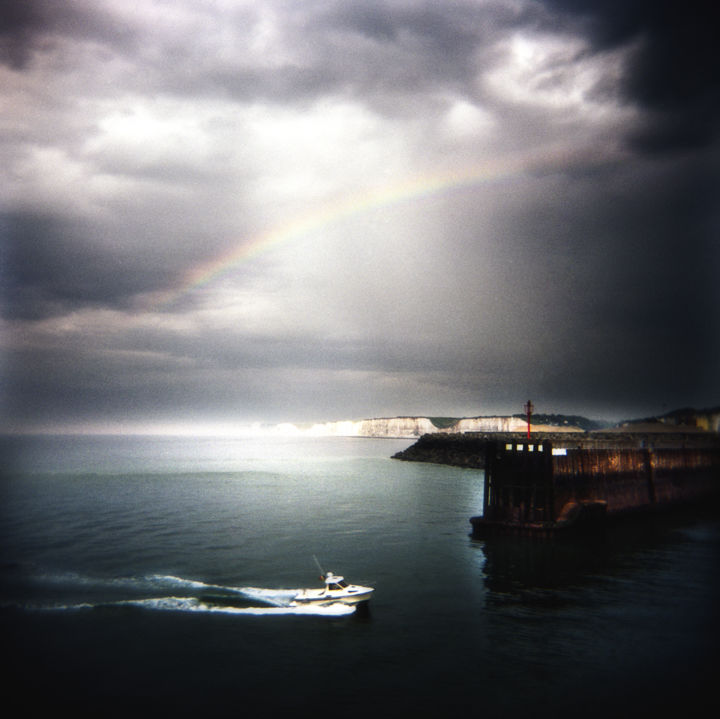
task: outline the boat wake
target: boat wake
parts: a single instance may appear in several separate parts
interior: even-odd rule
[[[215,604],[190,597],[177,597],[170,596],[133,600],[121,600],[97,604],[82,603],[74,605],[59,605],[42,607],[46,610],[75,610],[121,608],[123,607],[172,612],[215,613],[219,614],[264,616],[273,615],[304,615],[327,616],[346,616],[353,613],[356,608],[338,603],[324,606],[272,606],[268,607],[256,606],[235,606]]]
[[[132,609],[171,612],[263,616],[285,616],[289,615],[337,617],[351,615],[356,607],[338,603],[322,605],[297,605],[292,602],[301,589],[249,587],[214,584],[176,576],[155,574],[132,577],[102,578],[84,576],[73,573],[26,576],[25,581],[34,591],[20,593],[33,597],[28,599],[17,597],[2,602],[2,607],[41,611],[77,611],[123,609]]]

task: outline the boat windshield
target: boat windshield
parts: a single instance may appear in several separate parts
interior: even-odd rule
[[[340,590],[345,588],[348,586],[345,581],[341,580],[340,581],[329,584],[328,585],[328,589],[333,590]]]

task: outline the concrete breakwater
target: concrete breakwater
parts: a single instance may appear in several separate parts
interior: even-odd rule
[[[394,456],[401,460],[431,462],[463,467],[485,469],[484,503],[482,515],[470,519],[475,536],[498,532],[548,533],[582,527],[610,517],[635,512],[661,509],[720,493],[720,435],[713,432],[613,432],[572,434],[536,433],[529,439],[523,433],[494,433],[451,435],[424,435],[412,447]]]
[[[407,461],[424,462],[470,468],[484,469],[487,443],[490,439],[499,435],[495,433],[475,433],[451,434],[429,433],[423,435],[411,446],[404,450],[395,454],[392,458]]]

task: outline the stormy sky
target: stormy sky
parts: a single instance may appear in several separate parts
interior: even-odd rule
[[[0,4],[1,194],[1,395],[4,429],[134,430],[232,426],[245,422],[313,421],[417,414],[461,416],[519,412],[529,397],[539,410],[614,419],[720,404],[719,66],[710,2],[639,0],[53,0],[2,0]]]

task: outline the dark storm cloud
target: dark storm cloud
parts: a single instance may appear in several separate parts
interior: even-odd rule
[[[484,14],[478,14],[470,7],[457,6],[454,13],[443,12],[443,7],[435,3],[423,2],[396,6],[388,3],[370,2],[361,4],[335,5],[328,17],[335,22],[332,30],[346,31],[343,37],[357,37],[369,41],[379,49],[387,47],[392,49],[399,65],[386,67],[384,73],[377,73],[378,67],[366,67],[377,81],[406,91],[441,82],[461,82],[464,86],[472,73],[475,52],[481,48],[487,34],[496,23],[486,7]],[[412,57],[414,62],[401,62]]]
[[[0,62],[6,64],[15,69],[23,69],[29,61],[38,42],[38,36],[48,30],[51,24],[46,12],[50,9],[49,3],[32,0],[25,2],[17,2],[17,0],[1,0],[0,5]]]
[[[483,47],[484,35],[493,31],[493,24],[487,16],[479,16],[473,9],[459,4],[450,14],[435,2],[423,2],[401,5],[383,2],[353,3],[305,3],[290,11],[280,40],[295,50],[294,60],[271,68],[247,67],[240,56],[210,65],[200,58],[194,69],[188,65],[179,76],[197,85],[225,90],[238,99],[260,98],[277,102],[305,102],[330,93],[362,97],[363,101],[383,108],[383,98],[396,93],[408,97],[435,87],[469,89],[477,52]],[[386,102],[383,109],[397,113],[400,108]],[[248,20],[243,17],[237,20],[241,25]]]
[[[719,318],[717,280],[717,60],[703,3],[570,1],[464,2],[417,1],[216,3],[35,2],[8,4],[0,30],[0,64],[8,113],[3,141],[2,282],[6,336],[4,401],[12,414],[27,421],[93,418],[228,417],[325,419],[408,413],[463,414],[512,411],[529,396],[552,411],[630,416],[667,405],[715,403]],[[469,171],[471,179],[396,200],[395,188],[408,181]],[[284,231],[298,218],[331,216],[337,199],[359,211],[313,224],[303,238]],[[215,275],[227,258],[245,256],[253,259]],[[252,254],[269,237],[273,246],[266,256]]]
[[[213,96],[226,95],[237,100],[304,104],[332,94],[356,99],[390,115],[418,110],[411,100],[434,91],[476,94],[473,84],[479,62],[489,67],[496,59],[483,57],[500,35],[519,22],[518,12],[502,1],[478,7],[472,3],[456,3],[449,13],[446,7],[430,0],[408,3],[376,2],[351,3],[335,2],[309,2],[285,7],[282,19],[265,51],[270,58],[279,50],[290,49],[291,58],[267,63],[249,63],[243,49],[262,20],[246,8],[231,8],[214,18],[207,35],[199,34],[190,46],[180,43],[164,27],[134,27],[132,32],[143,38],[137,50],[147,69],[142,77],[131,78],[135,82],[177,95]],[[235,39],[231,51],[219,53],[215,44],[216,34],[222,31]]]
[[[2,250],[3,268],[2,287],[5,303],[2,313],[8,318],[31,319],[62,314],[86,306],[127,306],[132,298],[139,293],[149,291],[170,280],[174,275],[161,265],[148,264],[147,258],[105,244],[97,238],[107,231],[105,227],[65,220],[51,215],[13,213],[0,218],[0,222],[5,240]]]
[[[121,45],[132,45],[134,34],[128,26],[114,22],[100,9],[94,8],[92,4],[69,2],[58,2],[54,0],[0,0],[0,63],[20,71],[28,69],[36,53],[44,52],[50,49],[61,39],[95,39],[100,42]]]
[[[531,274],[527,289],[529,302],[542,295],[544,282],[563,288],[553,302],[549,331],[557,343],[556,353],[543,369],[557,381],[564,374],[568,391],[577,383],[575,391],[589,397],[613,396],[614,400],[641,395],[654,385],[657,392],[690,391],[701,397],[703,388],[714,384],[711,358],[718,350],[718,296],[716,286],[717,256],[706,221],[714,213],[714,192],[708,178],[693,163],[645,177],[641,187],[632,189],[634,172],[628,168],[625,180],[616,174],[612,184],[594,180],[564,188],[565,204],[529,205],[527,217],[514,228],[516,262],[540,252],[538,272]],[[573,207],[589,200],[593,203],[579,211]],[[537,236],[545,238],[539,248]],[[557,305],[572,309],[565,313]]]
[[[652,153],[707,146],[716,138],[720,124],[720,55],[717,51],[716,5],[708,0],[692,0],[680,3],[667,0],[544,0],[546,7],[561,13],[557,20],[570,17],[577,20],[591,42],[594,51],[601,51],[621,45],[638,44],[625,67],[621,88],[624,98],[642,108],[646,112],[644,126],[631,133],[629,140],[636,150]]]
[[[716,134],[720,101],[720,60],[715,49],[711,2],[695,0],[679,5],[668,0],[581,0],[544,0],[545,15],[530,5],[518,8],[503,2],[477,5],[458,3],[449,8],[434,2],[402,3],[309,3],[289,9],[277,41],[296,49],[293,61],[265,68],[244,62],[241,45],[258,19],[246,9],[232,9],[216,16],[211,32],[223,27],[236,36],[235,53],[218,55],[212,34],[198,34],[192,47],[177,42],[171,25],[145,25],[129,16],[111,16],[101,8],[40,0],[4,2],[0,32],[0,59],[16,69],[26,68],[35,52],[62,39],[89,39],[142,61],[146,71],[124,78],[137,85],[180,94],[226,92],[237,98],[300,102],[331,92],[359,94],[377,103],[389,92],[407,96],[433,88],[456,89],[473,96],[478,92],[472,85],[478,65],[488,68],[497,60],[492,49],[494,39],[515,28],[545,28],[585,34],[594,53],[635,43],[636,48],[625,65],[620,89],[626,100],[646,110],[644,127],[633,130],[630,140],[638,150],[649,151],[706,145]]]

